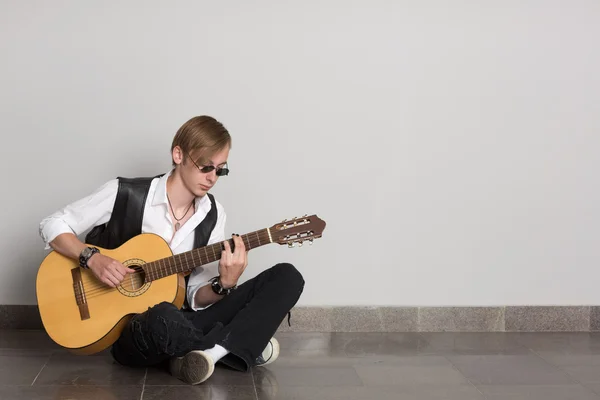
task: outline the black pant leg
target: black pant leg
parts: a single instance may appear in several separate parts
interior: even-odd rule
[[[224,325],[223,329],[219,331],[217,343],[231,352],[223,361],[236,369],[245,370],[254,365],[257,358],[262,352],[275,333],[284,318],[297,302],[303,290],[305,282],[299,271],[292,265],[288,263],[280,263],[264,271],[260,274],[241,285],[229,295],[205,310],[197,311],[190,317],[195,327],[203,331],[218,322]]]
[[[195,327],[180,309],[170,303],[164,302],[150,308],[143,313],[135,315],[124,329],[119,338],[113,345],[111,351],[114,359],[122,365],[144,367],[159,365],[174,356],[179,357],[195,349],[206,349],[214,346],[218,338],[217,334],[223,326],[217,322],[206,326],[204,331]]]
[[[164,302],[150,308],[145,312],[134,316],[113,346],[111,352],[116,361],[124,365],[135,366],[151,366],[160,364],[175,356],[180,357],[193,350],[204,350],[219,344],[231,352],[224,360],[228,365],[240,370],[246,370],[252,366],[278,328],[284,317],[295,304],[303,291],[304,281],[300,273],[291,264],[281,263],[265,271],[241,285],[229,295],[205,310],[194,312],[178,310],[173,304]]]

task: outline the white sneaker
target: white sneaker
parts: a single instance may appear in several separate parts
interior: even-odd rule
[[[205,381],[211,376],[214,371],[214,367],[215,363],[210,355],[203,351],[196,350],[188,353],[182,357],[175,357],[170,360],[170,373],[175,377],[191,385],[196,385]]]
[[[277,340],[273,336],[261,354],[256,361],[256,366],[264,366],[269,364],[273,362],[278,358],[280,351],[280,346]]]

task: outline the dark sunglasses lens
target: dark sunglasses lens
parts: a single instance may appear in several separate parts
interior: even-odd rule
[[[200,169],[202,173],[208,173],[214,170],[216,168],[213,166],[205,166]]]
[[[216,169],[216,175],[219,176],[224,176],[228,175],[229,171],[229,169],[227,168],[215,168],[215,167],[211,165],[212,166],[205,166],[199,170],[204,173],[208,173],[211,172]]]

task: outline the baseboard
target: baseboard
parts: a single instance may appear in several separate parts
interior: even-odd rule
[[[505,307],[296,307],[291,311],[291,327],[285,318],[279,328],[279,332],[451,332],[581,332],[600,331],[600,306],[507,306]]]
[[[41,318],[39,312],[38,306],[34,305],[0,305],[0,329],[43,329]]]
[[[508,306],[504,307],[297,307],[292,310],[289,327],[287,316],[282,322],[279,328],[279,332],[441,332],[445,331],[460,332],[532,332],[575,331],[579,332],[600,331],[600,306]],[[38,307],[34,305],[0,305],[0,329],[43,329]]]

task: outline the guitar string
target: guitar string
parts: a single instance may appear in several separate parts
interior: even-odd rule
[[[90,298],[109,293],[118,289],[109,286],[103,283],[95,283],[91,285],[84,285],[84,293],[86,298]],[[130,276],[145,274],[144,270],[129,275],[124,279],[125,285],[119,285],[128,291],[133,291],[138,290],[146,284],[146,282],[140,283],[140,286],[136,289],[133,288],[133,283],[129,289],[129,282],[126,278]],[[176,273],[170,271],[175,269],[174,265],[172,269],[168,266],[163,267],[158,264],[158,268],[152,270],[153,275],[159,272],[167,272],[168,276]],[[259,246],[262,242],[259,237],[257,240],[248,240],[248,245],[251,249]],[[192,257],[192,263],[195,264],[196,258]],[[186,259],[186,265],[192,264]],[[141,266],[137,266],[133,269],[141,269]],[[208,264],[201,261],[199,265]],[[84,299],[82,294],[78,300]],[[266,240],[264,244],[267,244]],[[202,260],[201,256],[199,260]],[[136,281],[137,284],[140,281]],[[193,270],[194,266],[191,267]]]
[[[272,242],[270,237],[268,228],[264,228],[260,230],[251,232],[241,236],[242,240],[245,240],[245,244],[251,249],[262,245],[263,240],[267,244]],[[165,272],[167,272],[167,276],[175,273],[174,267],[169,266],[161,267],[157,263],[158,267],[150,272],[155,274]],[[110,288],[105,283],[96,282],[89,286],[90,292],[96,289],[106,289]],[[202,261],[202,256],[200,253],[200,264],[207,264]],[[130,274],[128,275],[133,275],[145,273],[143,270],[141,272]],[[196,261],[192,253],[192,262]],[[207,249],[208,246],[204,247],[206,256]],[[251,235],[258,237],[255,240]],[[186,263],[189,264],[189,263],[186,256]],[[255,246],[257,241],[259,246]],[[194,266],[188,270],[194,269]],[[224,242],[221,242],[217,244],[221,244]],[[215,246],[216,244],[211,245],[211,246]],[[172,270],[173,268],[173,272],[169,272]],[[158,260],[154,262],[161,261]],[[231,241],[232,239],[227,240]],[[213,252],[214,254],[214,247]]]
[[[125,280],[130,276],[140,275],[143,274],[158,275],[165,272],[169,275],[175,274],[176,266],[165,265],[164,267],[157,263],[155,268],[148,272],[141,271],[127,275]],[[89,285],[85,285],[84,291],[87,298],[99,291],[103,292],[107,291],[116,290],[116,288],[113,288],[103,283],[97,281]],[[267,236],[262,238],[258,237],[257,239],[250,239],[246,238],[245,245],[251,249],[259,246],[264,243],[264,244],[271,243]],[[210,261],[206,263],[202,261],[202,256],[196,257],[194,254],[190,255],[191,262],[187,259],[188,257],[184,255],[186,266],[192,264],[198,264],[194,261],[200,261],[200,265],[209,263]],[[198,265],[192,265],[190,270],[197,266]],[[260,231],[257,231],[243,236],[246,236]],[[206,259],[209,259],[208,254]]]
[[[155,268],[148,272],[141,271],[127,275],[125,279],[129,276],[133,276],[143,274],[156,275],[166,272],[167,276],[175,273],[176,266],[166,265],[164,267],[157,263]],[[189,271],[199,265],[207,264],[212,261],[204,262],[201,254],[198,258],[192,254],[190,257],[191,261],[187,257],[184,257],[186,266],[190,266]],[[90,285],[86,285],[85,292],[88,293],[92,293],[94,289],[109,289],[108,285],[97,281]],[[259,237],[256,241],[253,239],[244,244],[251,248],[259,247],[256,244],[260,245],[262,242]],[[206,260],[211,260],[207,253],[205,251]],[[180,256],[179,254],[174,257]],[[185,272],[184,270],[179,272]]]

